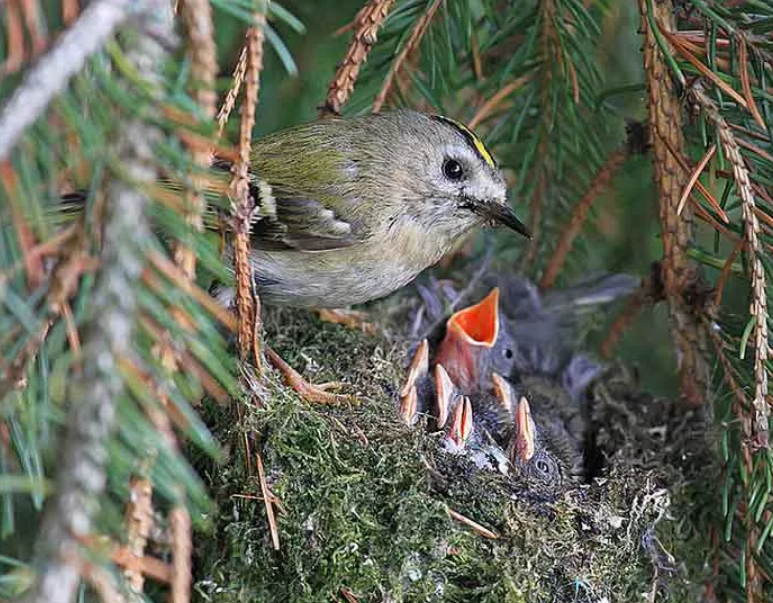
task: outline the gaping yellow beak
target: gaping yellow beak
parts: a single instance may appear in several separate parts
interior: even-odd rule
[[[534,424],[531,418],[530,407],[526,397],[522,396],[516,405],[515,414],[515,431],[511,442],[512,448],[511,456],[519,458],[522,462],[528,462],[534,456],[535,450],[535,443]]]

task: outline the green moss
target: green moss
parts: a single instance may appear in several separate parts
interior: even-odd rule
[[[214,530],[197,538],[197,598],[216,602],[259,601],[303,602],[344,601],[341,589],[349,589],[361,601],[426,601],[507,602],[640,600],[642,593],[656,591],[662,601],[684,601],[700,584],[701,551],[707,550],[701,530],[692,521],[697,515],[688,477],[674,462],[674,450],[658,439],[646,417],[663,417],[652,412],[641,419],[638,410],[657,401],[638,393],[625,374],[614,370],[596,391],[599,436],[609,463],[604,476],[553,501],[532,500],[504,477],[479,471],[462,458],[450,456],[437,448],[438,437],[404,426],[396,415],[396,396],[406,345],[383,336],[373,337],[321,322],[307,312],[271,312],[267,319],[269,341],[294,366],[318,365],[321,370],[305,372],[318,382],[346,376],[361,405],[315,408],[300,401],[269,376],[267,388],[238,403],[240,408],[207,407],[207,418],[221,441],[231,444],[228,462],[218,466],[199,464],[218,506]],[[255,451],[261,451],[269,486],[281,502],[278,516],[280,551],[273,550],[255,469]],[[447,506],[497,532],[498,540],[485,538],[447,516]],[[251,446],[250,473],[246,469],[245,435]]]

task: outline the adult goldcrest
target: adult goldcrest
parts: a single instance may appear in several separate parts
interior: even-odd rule
[[[257,140],[253,150],[251,192],[259,209],[251,240],[257,290],[265,303],[303,307],[338,308],[385,296],[414,279],[421,271],[438,261],[459,239],[477,226],[501,223],[528,237],[528,231],[507,204],[505,180],[488,150],[470,130],[455,121],[410,110],[399,110],[383,114],[325,120],[299,126]]]

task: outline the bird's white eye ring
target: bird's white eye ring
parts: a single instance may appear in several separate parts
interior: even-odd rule
[[[449,158],[444,161],[443,166],[443,172],[446,177],[450,180],[454,181],[462,179],[464,175],[464,170],[460,162],[451,158]]]

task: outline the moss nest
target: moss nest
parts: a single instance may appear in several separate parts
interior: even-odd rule
[[[640,393],[633,378],[622,367],[610,366],[592,389],[596,448],[592,455],[596,477],[552,501],[530,498],[505,476],[481,471],[463,457],[452,457],[438,447],[439,437],[402,424],[396,411],[397,393],[409,344],[393,334],[368,335],[319,321],[307,311],[271,310],[266,319],[269,340],[285,359],[317,383],[347,375],[347,392],[356,393],[361,404],[332,407],[307,405],[279,383],[270,372],[264,386],[228,409],[212,404],[206,408],[206,420],[227,448],[227,461],[218,465],[202,459],[197,464],[217,505],[211,528],[197,536],[196,598],[203,601],[230,602],[409,601],[522,602],[680,601],[693,600],[703,587],[707,531],[701,528],[703,504],[698,493],[712,462],[703,419],[674,412],[672,402]],[[268,485],[275,498],[280,549],[274,551],[255,465],[257,451],[261,455]],[[449,508],[496,533],[491,539],[450,516]]]

